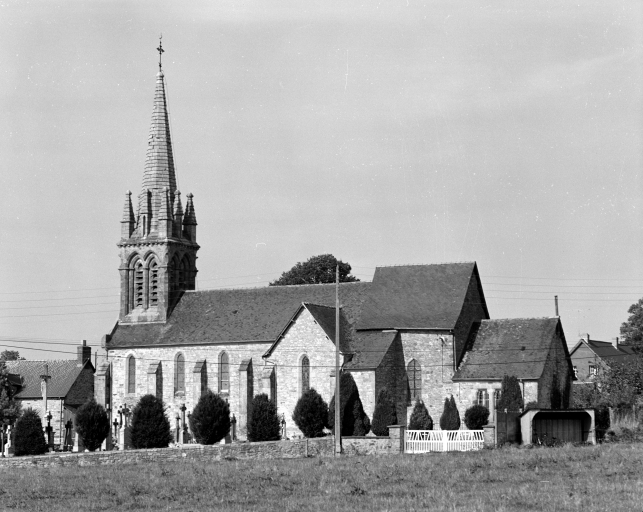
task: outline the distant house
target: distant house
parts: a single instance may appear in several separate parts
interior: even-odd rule
[[[94,367],[91,362],[91,348],[83,345],[78,347],[78,358],[69,360],[53,360],[43,361],[25,360],[9,361],[5,363],[10,375],[10,382],[14,388],[15,396],[21,403],[23,410],[29,407],[38,411],[43,422],[44,427],[47,423],[47,410],[52,414],[51,424],[54,429],[54,442],[58,444],[64,433],[64,426],[66,422],[74,417],[76,410],[94,394]],[[45,389],[43,376],[49,375]]]
[[[589,382],[603,369],[612,362],[624,362],[633,356],[633,349],[627,345],[620,344],[618,337],[612,342],[599,341],[591,339],[589,334],[584,334],[570,352],[575,375],[578,382]]]

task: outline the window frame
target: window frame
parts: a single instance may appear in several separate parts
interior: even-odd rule
[[[218,361],[218,388],[219,394],[230,394],[230,359],[228,353],[224,351],[219,354]],[[224,374],[226,377],[224,380]],[[224,390],[224,384],[226,385]]]
[[[126,376],[127,394],[136,394],[136,357],[131,353],[126,360]]]
[[[181,394],[181,393],[185,394],[185,357],[182,352],[176,354],[174,361],[174,395]]]
[[[409,361],[406,368],[407,372],[408,392],[408,403],[413,403],[416,399],[421,399],[422,393],[422,367],[420,363],[417,359],[414,358]]]
[[[300,396],[302,395],[311,389],[310,384],[310,358],[305,354],[301,356],[300,363],[299,375],[300,379]]]

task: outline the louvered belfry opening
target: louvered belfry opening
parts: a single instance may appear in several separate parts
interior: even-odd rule
[[[150,263],[149,272],[149,306],[154,307],[158,306],[158,288],[159,274],[158,263],[154,260]]]
[[[140,260],[136,262],[134,272],[134,307],[142,307],[144,303],[144,276],[143,265]]]

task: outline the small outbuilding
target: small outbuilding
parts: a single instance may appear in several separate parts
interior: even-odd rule
[[[531,409],[524,412],[520,417],[520,423],[523,445],[539,444],[550,445],[570,442],[575,443],[585,443],[596,444],[595,427],[595,411],[591,409],[569,409],[563,410],[541,409]]]

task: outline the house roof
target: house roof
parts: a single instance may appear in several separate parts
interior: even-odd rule
[[[362,310],[362,315],[357,325],[357,330],[378,329],[453,329],[461,313],[468,288],[476,267],[475,262],[442,264],[378,267],[375,272],[372,285]]]
[[[378,367],[399,332],[391,329],[390,331],[365,331],[357,332],[351,346],[351,350],[354,354],[351,360],[344,365],[344,368],[348,370],[357,370],[374,369]]]
[[[452,380],[501,380],[505,374],[524,379],[537,379],[541,377],[550,348],[560,321],[558,317],[553,318],[528,318],[484,320],[473,331],[470,349],[466,353],[460,366]]]
[[[574,347],[571,352],[572,355],[580,346],[584,344],[600,358],[607,361],[619,362],[623,362],[629,359],[634,353],[632,347],[625,345],[619,345],[617,349],[611,342],[598,341],[590,338],[589,340],[581,339]]]
[[[335,306],[335,284],[317,284],[315,285],[273,286],[262,288],[186,292],[181,299],[166,323],[136,324],[118,324],[105,346],[109,349],[155,345],[191,345],[227,342],[275,342],[305,302],[309,302],[319,306]],[[367,291],[372,284],[367,282],[340,283],[340,304],[348,322],[353,324],[358,316]],[[330,323],[321,311],[317,311],[318,317],[322,319],[323,327],[329,328]],[[334,318],[331,331],[334,339]]]
[[[18,391],[15,396],[20,399],[41,398],[41,376],[44,371],[44,365],[48,364],[48,373],[51,378],[49,381],[47,391],[48,398],[65,398],[74,383],[84,368],[88,365],[93,369],[91,362],[87,361],[83,364],[79,364],[77,360],[60,360],[38,361],[26,360],[8,361],[5,363],[9,372],[20,376],[20,386]]]

